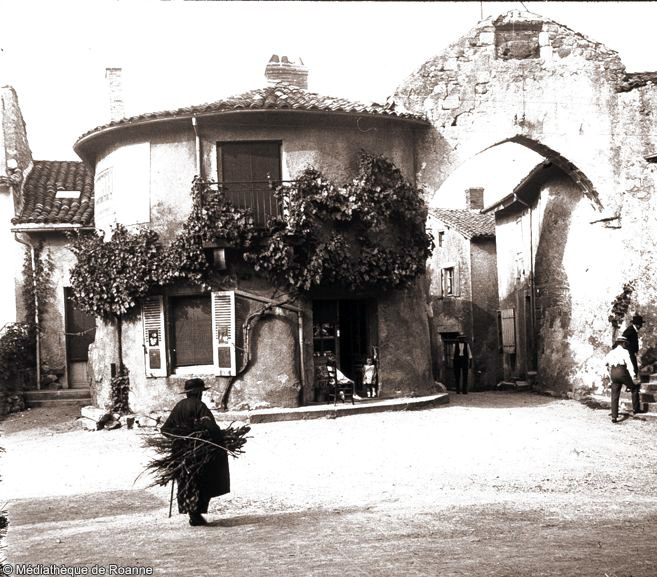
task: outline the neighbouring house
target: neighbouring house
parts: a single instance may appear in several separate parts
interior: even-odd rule
[[[37,364],[23,386],[33,388],[48,384],[60,388],[80,388],[88,392],[88,381],[86,373],[88,345],[93,339],[95,321],[77,309],[69,299],[68,272],[75,258],[67,248],[66,231],[93,229],[93,175],[82,162],[33,160],[16,94],[12,87],[3,87],[0,91],[2,101],[0,131],[0,210],[4,273],[0,279],[1,327],[19,320],[38,324]],[[25,300],[25,282],[32,283],[30,273],[26,273],[26,267],[45,270],[37,281],[40,314],[29,318]]]
[[[468,380],[473,390],[492,388],[498,382],[500,375],[496,313],[498,306],[496,267],[495,221],[493,215],[480,213],[483,206],[483,188],[466,190],[466,209],[450,209],[434,208],[429,210],[428,227],[434,236],[435,248],[430,261],[429,270],[431,280],[432,330],[434,357],[434,371],[442,382],[450,389],[454,386],[453,364],[454,346],[459,333],[465,335],[470,343],[473,359],[472,368]]]
[[[245,321],[263,307],[284,300],[273,286],[243,261],[229,245],[210,246],[221,282],[208,291],[188,284],[170,287],[144,299],[138,316],[124,320],[122,332],[122,349],[130,380],[130,407],[142,411],[172,406],[185,380],[194,375],[206,379],[216,403],[231,385],[228,408],[254,408],[301,405],[317,399],[315,366],[327,352],[334,352],[343,373],[356,380],[366,356],[377,356],[380,389],[388,397],[431,393],[433,385],[427,308],[417,304],[427,302],[422,277],[410,289],[353,291],[318,288],[293,302],[274,306],[253,329],[248,343],[244,331]],[[360,150],[390,158],[411,183],[416,178],[415,134],[427,127],[423,117],[374,104],[370,105],[320,95],[307,90],[307,70],[301,63],[274,56],[266,69],[268,86],[213,103],[122,119],[120,105],[115,120],[86,133],[75,143],[75,150],[95,174],[95,227],[108,232],[113,224],[152,228],[165,244],[172,239],[193,208],[190,187],[196,175],[219,183],[235,206],[252,208],[257,226],[281,211],[268,182],[291,182],[310,165],[338,183],[350,182],[356,174]],[[92,389],[98,406],[109,404],[112,366],[116,361],[116,332],[111,325],[99,322],[90,355]],[[120,70],[108,70],[119,104]],[[252,363],[240,374],[240,360],[248,346]]]
[[[39,330],[38,357],[39,365],[38,386],[47,385],[52,387],[81,389],[85,395],[88,391],[87,361],[89,344],[94,341],[95,319],[78,309],[71,299],[69,272],[76,259],[68,247],[69,243],[66,233],[93,230],[93,174],[82,162],[68,161],[34,161],[22,187],[19,207],[10,228],[28,247],[32,254],[32,259],[41,261],[39,268],[43,270],[42,288],[36,292],[41,314],[38,319]]]
[[[556,382],[567,382],[576,368],[570,350],[572,316],[586,306],[592,287],[590,283],[590,251],[595,246],[596,238],[604,235],[604,228],[590,231],[590,222],[596,218],[596,211],[579,187],[555,164],[546,162],[539,165],[507,196],[485,209],[486,215],[495,216],[500,317],[504,375],[508,380],[533,380],[535,375],[550,374]],[[549,381],[543,379],[537,386],[553,392]]]

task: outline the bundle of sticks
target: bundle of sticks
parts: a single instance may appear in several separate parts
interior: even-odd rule
[[[145,445],[155,450],[158,456],[146,465],[145,471],[150,472],[154,480],[150,486],[165,485],[177,478],[193,476],[214,459],[219,452],[224,452],[236,458],[244,452],[243,447],[247,440],[247,435],[250,430],[249,426],[235,426],[232,422],[227,428],[223,429],[220,439],[205,430],[196,431],[187,435],[182,435],[167,433],[149,435],[145,439]]]

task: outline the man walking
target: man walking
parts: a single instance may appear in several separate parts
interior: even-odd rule
[[[227,451],[218,450],[213,452],[211,458],[195,467],[181,467],[176,480],[178,486],[177,497],[179,513],[188,513],[190,525],[195,526],[208,524],[202,514],[207,512],[210,499],[230,492],[230,478]],[[223,446],[223,434],[209,409],[201,400],[203,391],[207,389],[202,379],[194,378],[186,381],[184,391],[186,398],[178,402],[161,428],[163,434],[169,434],[174,438],[172,451],[182,459],[189,454],[196,444],[204,442],[197,439],[182,438],[203,431],[202,438]]]
[[[628,341],[626,337],[621,336],[616,339],[613,349],[605,356],[604,361],[609,371],[609,375],[611,380],[611,400],[612,422],[617,424],[618,420],[619,402],[620,396],[623,386],[631,387],[632,393],[632,402],[634,411],[638,413],[639,405],[639,395],[638,388],[633,387],[633,381],[636,377],[635,369],[630,355],[627,346]]]

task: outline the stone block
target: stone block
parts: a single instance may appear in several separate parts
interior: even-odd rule
[[[550,38],[549,33],[545,31],[541,31],[538,36],[538,38],[539,46],[544,47],[550,46]]]
[[[98,423],[107,412],[106,410],[102,409],[92,406],[83,406],[80,411],[81,416],[94,421],[94,423]]]
[[[443,110],[452,110],[458,108],[460,105],[460,98],[458,94],[453,94],[444,99],[441,104]]]
[[[157,419],[152,417],[148,415],[139,415],[136,419],[137,425],[141,428],[154,428],[158,425]]]
[[[490,45],[495,43],[495,33],[492,31],[482,31],[479,36],[479,43],[482,45]]]

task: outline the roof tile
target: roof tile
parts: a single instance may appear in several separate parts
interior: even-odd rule
[[[440,220],[446,225],[453,228],[468,238],[495,238],[495,219],[494,214],[482,214],[479,210],[469,209],[453,209],[433,208],[429,210],[431,215]]]
[[[169,110],[142,114],[118,120],[95,128],[83,134],[77,141],[91,134],[111,127],[127,125],[141,121],[180,117],[193,114],[229,112],[230,111],[268,109],[281,110],[293,109],[368,114],[427,122],[424,116],[400,110],[396,110],[394,106],[382,105],[374,103],[368,104],[352,101],[343,98],[323,96],[303,89],[288,83],[283,82],[267,87],[253,90],[215,102]]]
[[[93,174],[82,162],[68,161],[35,161],[33,168],[27,177],[22,192],[22,207],[19,214],[11,220],[13,224],[41,223],[54,224],[68,224],[73,223],[85,226],[93,226]],[[80,198],[56,198],[57,190],[81,190]]]

